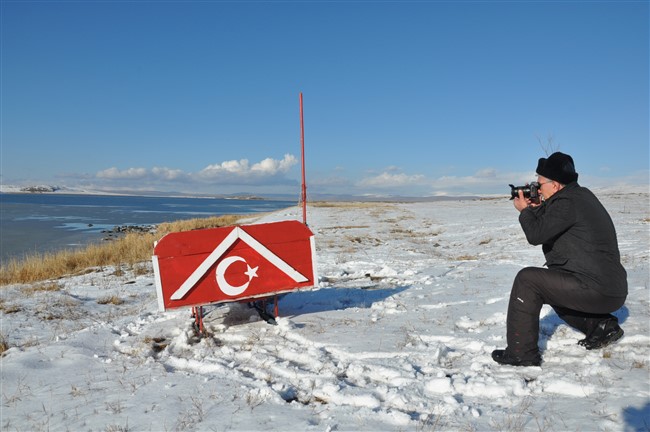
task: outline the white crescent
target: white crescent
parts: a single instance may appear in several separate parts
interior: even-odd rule
[[[250,276],[249,281],[242,285],[238,286],[233,286],[228,283],[225,279],[225,273],[230,265],[235,262],[241,261],[246,262],[245,259],[238,256],[232,256],[226,258],[220,262],[216,269],[216,277],[218,286],[222,292],[230,296],[236,296],[244,292],[248,287],[250,283]]]

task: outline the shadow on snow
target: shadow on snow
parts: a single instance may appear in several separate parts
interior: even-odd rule
[[[650,402],[639,408],[629,407],[623,410],[623,415],[625,423],[624,431],[631,432],[650,431]]]
[[[540,320],[540,348],[542,351],[546,351],[548,339],[550,338],[560,325],[568,325],[565,321],[560,318],[552,309],[551,312]],[[629,310],[625,305],[611,314],[617,317],[621,324],[625,322],[629,316]]]
[[[368,309],[374,304],[380,302],[411,287],[409,286],[397,286],[399,287],[381,288],[370,287],[356,288],[343,288],[331,287],[314,290],[297,291],[279,295],[278,299],[279,317],[293,317],[310,314],[354,308]],[[219,318],[212,313],[223,307],[228,307],[221,315],[224,325],[233,326],[252,322],[251,316],[257,316],[257,310],[247,307],[245,302],[233,302],[217,305],[207,306],[206,315],[211,314],[213,319],[207,318],[211,321]],[[266,301],[266,310],[270,312],[273,308],[273,297],[268,297]]]

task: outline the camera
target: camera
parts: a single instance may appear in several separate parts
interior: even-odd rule
[[[511,188],[511,200],[517,197],[520,190],[523,192],[523,196],[531,201],[531,202],[536,204],[540,203],[539,187],[539,183],[534,182],[530,184],[525,186],[515,186],[511,184],[509,185]]]

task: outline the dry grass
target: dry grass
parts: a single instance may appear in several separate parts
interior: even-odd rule
[[[97,300],[97,304],[104,305],[110,304],[115,305],[120,305],[124,303],[124,300],[117,296],[113,295],[114,296],[107,296],[100,298]]]
[[[30,283],[55,279],[84,272],[93,267],[115,266],[119,268],[123,265],[134,266],[151,258],[154,242],[160,239],[163,235],[174,232],[236,225],[243,216],[235,215],[197,219],[193,219],[160,224],[155,234],[147,233],[130,233],[114,241],[98,244],[90,244],[86,248],[78,250],[64,250],[53,253],[35,254],[29,255],[22,259],[13,259],[3,263],[0,267],[0,285],[5,285],[17,283]]]
[[[0,356],[1,356],[10,348],[8,343],[5,338],[4,335],[0,334]]]
[[[12,304],[6,304],[4,300],[0,299],[0,309],[4,314],[8,314],[20,312],[22,310],[18,305]]]
[[[23,288],[22,291],[24,294],[28,296],[37,292],[49,292],[60,291],[63,286],[55,282],[44,283],[40,283]]]

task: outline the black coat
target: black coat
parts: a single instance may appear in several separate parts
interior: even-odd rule
[[[528,241],[532,245],[542,244],[548,268],[572,273],[579,278],[586,288],[594,289],[604,295],[612,297],[625,297],[627,293],[627,274],[620,261],[620,256],[615,228],[609,214],[596,197],[589,189],[579,186],[576,181],[567,185],[538,207],[529,207],[520,213],[519,220]]]

